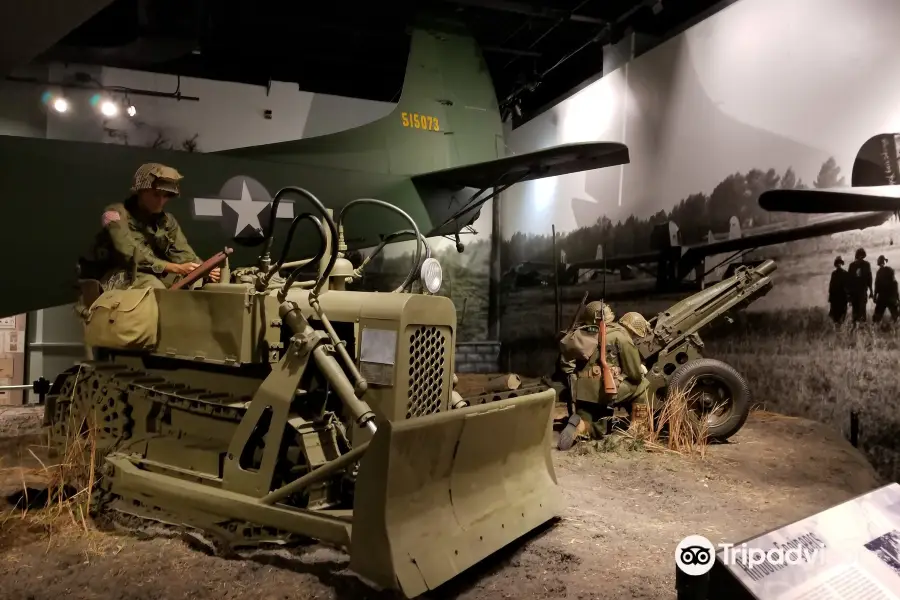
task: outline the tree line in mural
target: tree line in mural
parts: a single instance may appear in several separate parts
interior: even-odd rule
[[[684,244],[702,243],[710,230],[717,232],[727,231],[731,216],[737,216],[743,227],[759,226],[777,222],[799,225],[806,221],[806,215],[769,213],[758,206],[758,199],[762,192],[771,189],[805,189],[809,188],[791,167],[780,175],[773,167],[765,171],[754,168],[745,173],[731,173],[709,193],[697,192],[679,201],[668,211],[662,209],[647,220],[631,216],[615,223],[603,215],[594,223],[557,236],[557,249],[565,252],[567,261],[588,260],[594,258],[598,244],[603,244],[607,257],[651,251],[651,233],[655,225],[671,220],[679,226]],[[451,247],[435,253],[444,268],[445,284],[441,293],[454,300],[461,325],[460,338],[468,340],[485,339],[487,323],[490,241],[482,239],[467,243],[464,253],[460,254]],[[552,262],[552,236],[517,232],[501,243],[500,257],[502,273],[526,261]],[[413,253],[408,253],[385,259],[381,257],[366,268],[367,280],[360,286],[366,289],[389,290],[400,283],[410,267]],[[812,185],[817,188],[839,187],[847,184],[833,156],[823,163]]]
[[[615,223],[603,215],[593,224],[581,227],[557,238],[557,247],[565,252],[567,261],[591,260],[595,257],[598,244],[603,244],[605,256],[627,255],[652,251],[651,236],[654,226],[669,221],[675,222],[680,229],[683,243],[687,245],[704,242],[709,231],[718,232],[728,231],[730,217],[737,216],[742,227],[761,226],[776,222],[799,226],[807,220],[806,215],[792,214],[775,214],[765,211],[758,206],[758,198],[765,191],[773,189],[809,189],[790,167],[780,176],[773,167],[765,171],[755,168],[745,173],[730,174],[709,193],[698,192],[680,200],[668,211],[661,209],[647,220],[631,216]],[[502,267],[504,271],[525,261],[552,262],[552,236],[517,232],[504,242],[501,254]],[[813,184],[815,188],[841,187],[846,183],[833,156],[823,163]]]

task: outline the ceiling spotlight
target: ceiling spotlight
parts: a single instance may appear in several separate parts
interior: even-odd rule
[[[118,112],[118,107],[111,101],[107,100],[102,102],[100,108],[102,114],[108,117],[114,117]]]
[[[134,117],[136,114],[136,109],[133,105],[129,105],[126,110],[127,113],[129,117]]]
[[[68,109],[68,103],[66,99],[61,97],[57,97],[53,102],[53,107],[57,112],[62,113],[66,112]]]

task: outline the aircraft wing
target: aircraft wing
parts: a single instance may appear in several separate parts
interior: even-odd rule
[[[581,269],[601,269],[605,267],[610,270],[614,270],[620,268],[659,262],[662,252],[655,251],[641,254],[611,256],[605,259],[592,259],[584,261],[573,262],[568,265],[568,272],[574,272]]]
[[[627,145],[611,142],[586,142],[560,145],[523,154],[518,154],[494,160],[440,170],[413,176],[412,180],[415,184],[456,189],[463,187],[469,187],[481,189],[505,186],[524,181],[625,164],[630,162]]]
[[[799,190],[772,190],[764,192],[759,199],[759,206],[765,210],[773,212],[812,213],[837,213],[883,211],[900,211],[900,186],[892,185],[877,185],[877,186]]]
[[[740,238],[720,240],[693,245],[689,247],[682,260],[698,259],[702,257],[718,254],[753,249],[761,247],[860,229],[881,225],[891,216],[891,212],[870,212],[865,214],[829,219],[810,224],[795,227],[748,235]]]
[[[891,216],[891,212],[870,212],[865,214],[846,217],[830,218],[810,224],[749,235],[734,239],[726,239],[692,245],[686,248],[680,260],[687,264],[697,263],[705,257],[714,255],[753,249],[766,246],[881,225]],[[624,256],[614,256],[603,259],[576,262],[569,265],[569,272],[573,273],[579,269],[600,268],[605,265],[610,269],[658,262],[663,256],[659,251],[649,253]]]

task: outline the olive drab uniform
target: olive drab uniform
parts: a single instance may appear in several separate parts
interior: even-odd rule
[[[175,194],[179,193],[178,182],[182,176],[174,169],[153,163],[143,165],[137,171],[132,189],[133,195],[123,202],[108,205],[104,210],[101,221],[102,229],[96,236],[88,256],[81,261],[81,278],[99,280],[103,290],[118,289],[129,287],[149,287],[164,288],[174,283],[178,276],[164,272],[166,262],[179,264],[202,261],[191,247],[174,216],[167,212],[152,214],[142,209],[137,202],[137,192],[142,189],[159,189]]]
[[[562,371],[568,376],[571,396],[575,406],[575,412],[586,424],[592,438],[602,438],[604,432],[598,420],[605,409],[611,406],[629,402],[647,402],[646,394],[649,384],[644,375],[642,360],[630,332],[614,320],[614,315],[608,305],[604,304],[604,318],[607,328],[606,360],[616,382],[617,392],[612,398],[604,390],[600,360],[599,340],[592,347],[585,343],[578,343],[579,337],[584,340],[597,340],[599,329],[593,318],[599,310],[600,302],[591,302],[585,308],[585,314],[576,325],[573,331],[566,335],[561,342],[560,366]],[[583,358],[590,351],[589,359]]]

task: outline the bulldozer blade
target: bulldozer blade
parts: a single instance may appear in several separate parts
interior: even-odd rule
[[[515,398],[438,413],[419,418],[381,423],[360,464],[355,492],[349,568],[383,588],[399,589],[409,599],[436,587],[561,513],[562,500],[551,458],[552,414],[557,395],[552,388]]]

